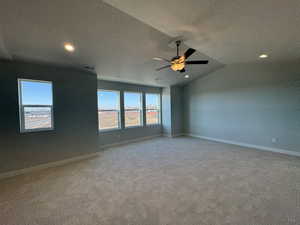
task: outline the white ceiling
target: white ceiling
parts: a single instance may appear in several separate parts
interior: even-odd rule
[[[154,69],[166,64],[151,59],[154,57],[172,58],[175,54],[175,49],[168,47],[171,37],[111,6],[99,0],[53,0],[49,1],[29,0],[6,0],[1,2],[0,15],[0,57],[15,60],[26,60],[75,67],[81,67],[85,65],[94,66],[99,79],[113,80],[159,86],[167,86],[187,82],[183,74],[177,73],[167,69],[159,72]],[[210,59],[209,65],[189,65],[188,72],[192,79],[206,74],[221,67],[221,63],[197,51],[193,59]],[[64,42],[73,42],[76,48],[74,53],[67,53],[63,48]]]
[[[228,1],[212,0],[150,0],[104,0],[53,0],[49,1],[29,0],[2,0],[0,11],[0,58],[15,60],[27,60],[75,67],[94,66],[99,79],[122,81],[149,85],[166,86],[187,82],[231,63],[255,62],[260,63],[259,54],[266,53],[271,56],[263,62],[290,61],[300,61],[300,0],[232,0]],[[207,59],[211,62],[207,65],[189,65],[187,72],[192,79],[184,79],[182,74],[166,70],[158,72],[154,70],[165,63],[152,60],[153,57],[161,57],[170,58],[175,55],[175,49],[168,47],[169,42],[178,36],[183,36],[187,45],[199,51],[190,59]],[[73,42],[77,50],[72,54],[65,52],[63,48],[63,42]],[[188,48],[184,45],[182,51]]]
[[[221,62],[225,64],[250,62],[259,61],[258,56],[262,53],[266,53],[270,55],[269,61],[294,61],[300,59],[300,0],[200,0],[153,0],[149,1],[143,0],[139,1],[135,0],[105,0],[106,2],[166,34],[173,37],[178,36],[184,36],[187,40],[188,45],[195,48]]]

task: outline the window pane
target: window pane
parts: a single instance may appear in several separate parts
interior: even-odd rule
[[[104,91],[98,91],[98,113],[99,129],[101,130],[106,129],[110,129],[119,128],[120,109],[120,105],[119,102],[120,96],[119,92],[115,91],[106,91],[102,90]]]
[[[53,128],[53,120],[52,115],[53,106],[52,87],[52,83],[47,81],[22,80],[19,80],[20,96],[19,108],[20,107],[21,132],[24,132],[37,130],[41,130],[45,129],[48,130]]]
[[[149,124],[159,124],[160,122],[160,95],[158,94],[146,94],[146,123]]]
[[[22,104],[25,105],[52,105],[52,84],[49,82],[44,82],[21,80],[21,84]]]
[[[51,107],[26,107],[25,105],[24,109],[25,129],[39,129],[50,128],[52,127],[51,118]]]
[[[159,124],[159,111],[155,110],[147,110],[146,117],[146,123],[149,124]]]
[[[137,93],[125,92],[124,94],[124,98],[125,118],[125,127],[135,126],[139,126],[142,125],[142,95],[141,93]]]
[[[125,110],[125,126],[127,127],[136,126],[140,126],[141,124],[141,112],[137,110],[132,109],[129,109]]]

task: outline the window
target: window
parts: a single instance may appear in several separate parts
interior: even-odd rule
[[[98,93],[98,121],[99,130],[103,130],[116,129],[120,128],[120,93],[117,91],[99,90]]]
[[[51,130],[54,128],[53,123],[53,107],[52,86],[52,82],[44,81],[27,80],[23,79],[18,79],[19,95],[19,100],[20,122],[20,128],[21,132],[27,132],[47,130]]]
[[[128,92],[124,92],[124,99],[125,119],[125,127],[141,126],[142,124],[142,94],[140,93]]]
[[[160,95],[158,94],[147,94],[146,92],[146,123],[147,125],[156,124],[160,124]]]

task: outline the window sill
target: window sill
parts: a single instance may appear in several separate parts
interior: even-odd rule
[[[20,133],[22,134],[33,133],[37,133],[48,132],[56,130],[53,128],[46,128],[44,129],[31,129],[21,130]]]
[[[117,131],[123,130],[120,128],[112,128],[110,129],[104,129],[98,130],[98,132],[99,134],[112,132]]]
[[[119,131],[125,131],[129,129],[137,129],[142,128],[140,129],[147,128],[152,128],[161,127],[161,124],[150,124],[143,126],[144,125],[134,126],[125,127],[122,129],[123,128],[118,128],[108,129],[98,130],[98,134],[104,134],[111,133]]]
[[[137,125],[139,126],[130,126],[123,128],[126,129],[139,128],[143,128],[145,126],[141,125]]]
[[[144,127],[157,127],[162,125],[159,123],[155,124],[148,124]]]

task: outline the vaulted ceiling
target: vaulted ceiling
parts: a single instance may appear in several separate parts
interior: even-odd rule
[[[245,62],[255,62],[260,63],[259,54],[266,53],[270,55],[267,61],[295,61],[300,59],[300,2],[295,0],[282,1],[276,0],[254,0],[250,1],[242,0],[225,1],[209,0],[168,0],[160,1],[156,0],[146,1],[124,0],[58,0],[45,1],[31,0],[2,0],[0,11],[0,57],[12,60],[27,60],[74,67],[83,67],[87,65],[95,67],[95,71],[100,79],[121,81],[160,86],[165,86],[187,82],[197,77],[203,76],[227,64]],[[155,57],[161,57],[170,58],[175,55],[175,49],[168,44],[178,36],[182,36],[187,46],[183,46],[182,51],[189,46],[199,50],[191,59],[207,59],[211,61],[208,65],[196,66],[192,65],[188,67],[187,72],[192,78],[186,80],[183,75],[167,69],[156,73],[155,68],[160,67],[164,63],[151,59]],[[75,53],[68,53],[63,48],[64,42],[72,42],[76,48]]]
[[[147,1],[125,0],[104,0],[106,2],[166,34],[172,37],[183,36],[186,40],[187,44],[225,64],[232,63],[239,63],[259,61],[258,56],[262,53],[266,53],[270,55],[269,60],[273,62],[278,61],[300,60],[300,0],[232,0],[228,1],[212,0],[155,0]]]

